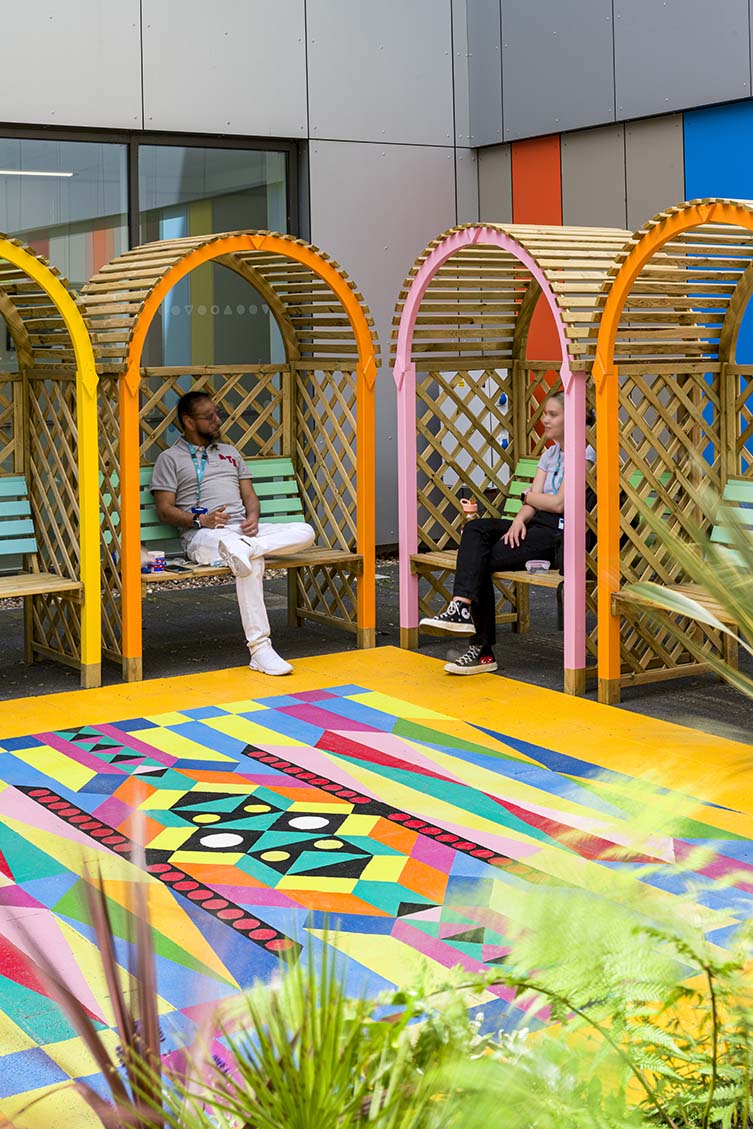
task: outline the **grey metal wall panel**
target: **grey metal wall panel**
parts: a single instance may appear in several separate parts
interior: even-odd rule
[[[500,8],[500,0],[469,0],[467,11],[467,26],[469,61],[469,83],[471,142],[474,147],[490,145],[503,140],[502,87],[502,46]]]
[[[0,75],[0,99],[2,121],[8,122],[134,129],[142,127],[139,0],[121,0],[117,5],[103,0],[77,0],[76,4],[62,4],[57,0],[37,0],[32,4],[14,5],[3,24],[4,57]]]
[[[617,119],[627,119],[701,105],[748,97],[751,89],[748,0],[716,0],[712,10],[706,0],[627,0],[615,0],[615,64]]]
[[[144,127],[162,130],[231,133],[304,139],[307,131],[304,0],[211,0],[143,0]]]
[[[456,186],[456,223],[463,223],[476,222],[479,217],[479,205],[478,160],[476,151],[468,148],[457,148],[455,152]]]
[[[614,121],[612,0],[570,0],[554,3],[550,0],[501,0],[503,47],[502,57],[503,79],[504,140],[541,135]]]
[[[507,143],[478,150],[479,204],[480,219],[495,222],[512,222],[512,212],[511,147]]]
[[[314,243],[333,255],[357,283],[373,313],[382,348],[382,367],[377,382],[377,543],[390,544],[397,542],[397,482],[395,433],[396,401],[389,361],[390,332],[394,306],[403,282],[415,259],[433,237],[456,223],[453,149],[313,141],[310,153],[311,208],[311,237]]]
[[[660,211],[673,204],[681,202],[685,197],[684,176],[683,122],[681,113],[625,124],[627,187],[627,213],[628,227],[636,230]]]
[[[310,130],[311,138],[415,144],[444,145],[453,144],[452,24],[450,3],[439,5],[432,0],[307,0]]]
[[[624,126],[611,125],[586,131],[564,134],[561,139],[561,159],[563,223],[578,226],[626,227],[626,188]]]
[[[455,143],[460,146],[467,146],[471,144],[469,73],[469,53],[467,20],[468,0],[451,0],[452,14],[453,82],[454,91]]]

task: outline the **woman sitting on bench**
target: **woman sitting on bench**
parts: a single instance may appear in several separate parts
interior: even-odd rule
[[[531,487],[522,494],[522,507],[513,520],[485,518],[468,522],[463,529],[457,556],[453,597],[446,610],[434,617],[421,619],[420,627],[430,633],[472,636],[468,648],[461,656],[445,665],[444,670],[449,674],[468,675],[498,670],[493,649],[496,640],[496,603],[492,576],[494,572],[522,569],[529,560],[542,559],[554,560],[562,537],[564,504],[564,396],[559,392],[548,397],[544,405],[542,421],[546,438],[553,442],[543,452]],[[586,446],[586,460],[593,463],[596,457],[594,448]]]

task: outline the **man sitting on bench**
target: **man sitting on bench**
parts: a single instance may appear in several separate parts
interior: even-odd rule
[[[259,523],[260,504],[244,459],[234,447],[220,441],[221,425],[219,413],[209,394],[194,390],[182,396],[177,404],[177,420],[184,434],[174,445],[157,456],[150,485],[161,521],[179,528],[187,557],[200,565],[213,565],[219,558],[229,567],[235,578],[240,613],[250,654],[250,669],[270,675],[285,675],[294,668],[277,654],[270,643],[270,628],[263,597],[264,556],[296,553],[310,547],[316,532],[306,523]]]

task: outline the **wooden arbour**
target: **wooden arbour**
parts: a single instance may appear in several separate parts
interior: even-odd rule
[[[393,362],[398,401],[401,639],[403,646],[416,646],[419,613],[435,610],[450,592],[446,582],[421,571],[429,592],[419,593],[417,552],[450,548],[458,544],[462,525],[459,491],[463,487],[489,515],[499,515],[512,469],[522,456],[539,453],[543,446],[539,423],[542,399],[548,389],[564,388],[566,407],[565,480],[565,616],[564,687],[571,692],[583,692],[588,649],[595,654],[595,640],[586,640],[586,570],[595,576],[595,562],[586,558],[585,466],[587,377],[593,362],[599,301],[604,280],[631,233],[617,229],[481,224],[457,226],[434,239],[418,258],[401,291],[393,321]],[[550,306],[562,350],[560,358],[533,363],[526,353],[533,310],[541,299]],[[504,587],[504,598],[514,602],[514,590]],[[561,383],[552,381],[551,370],[559,371]]]
[[[206,388],[226,413],[225,436],[246,456],[288,455],[293,459],[307,520],[316,529],[319,543],[342,552],[344,565],[307,565],[290,571],[290,614],[298,623],[303,617],[335,624],[355,633],[361,647],[375,644],[374,418],[374,387],[378,358],[372,320],[359,292],[339,265],[310,244],[290,236],[260,231],[244,231],[161,241],[134,248],[105,265],[85,286],[80,299],[94,344],[100,380],[103,565],[106,579],[103,623],[105,656],[122,661],[124,678],[133,680],[142,676],[142,629],[139,510],[139,462],[151,462],[168,443],[164,432],[174,417],[177,394],[189,386]],[[195,268],[210,262],[228,267],[246,280],[263,298],[278,323],[286,359],[277,365],[142,367],[142,352],[151,322],[171,289]]]
[[[598,446],[598,627],[599,697],[604,702],[618,702],[622,688],[706,670],[670,629],[620,591],[623,584],[647,579],[674,587],[687,581],[672,551],[671,538],[690,539],[697,527],[709,529],[710,518],[704,507],[704,486],[720,493],[729,477],[753,479],[753,367],[736,361],[737,334],[753,287],[753,204],[744,200],[705,199],[677,205],[660,213],[635,234],[607,279],[593,371],[596,388]],[[704,650],[724,649],[718,634],[689,621],[680,625]],[[645,506],[653,509],[669,536],[659,536],[642,517]]]
[[[45,258],[17,240],[0,235],[0,310],[15,348],[18,370],[0,372],[0,476],[25,478],[36,554],[25,554],[24,571],[2,579],[0,590],[24,596],[25,659],[51,658],[79,670],[84,688],[101,684],[101,630],[97,469],[97,376],[90,338],[68,283]]]

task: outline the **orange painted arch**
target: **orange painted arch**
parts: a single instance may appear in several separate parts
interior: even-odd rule
[[[121,463],[122,578],[123,654],[125,659],[140,659],[142,652],[142,612],[140,563],[139,462],[139,411],[138,396],[142,353],[147,334],[153,319],[170,290],[184,277],[203,264],[232,253],[265,250],[306,265],[325,282],[342,305],[354,334],[358,353],[357,372],[356,435],[357,551],[363,556],[363,572],[357,584],[357,617],[359,629],[374,630],[376,622],[375,577],[375,418],[374,387],[377,369],[375,345],[365,312],[344,276],[308,244],[272,234],[239,234],[210,240],[207,244],[188,252],[161,277],[144,301],[131,332],[126,361],[126,371],[120,387]]]
[[[598,598],[598,671],[600,683],[617,681],[621,676],[620,620],[611,613],[611,598],[620,586],[620,499],[618,371],[614,359],[616,339],[624,307],[634,284],[644,267],[665,244],[682,233],[708,223],[716,223],[753,230],[753,211],[742,203],[721,200],[691,202],[666,215],[658,215],[627,256],[616,275],[607,295],[601,317],[595,358],[592,372],[596,387],[597,428]]]

